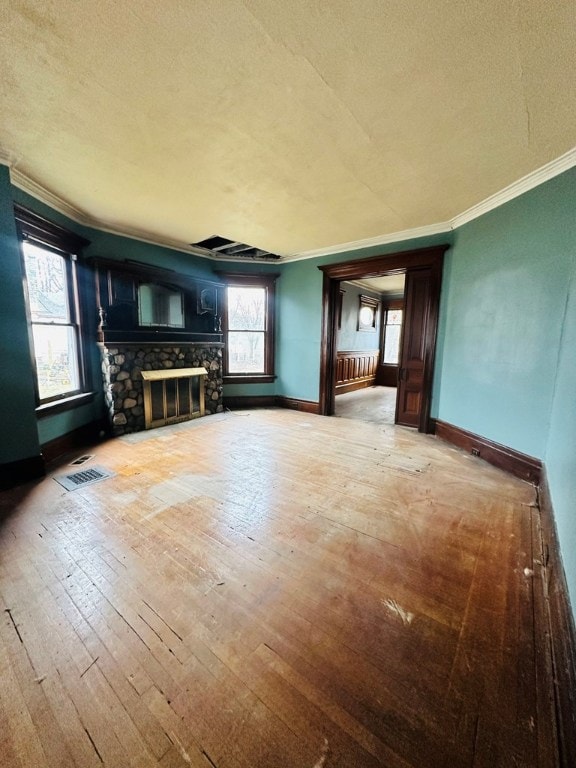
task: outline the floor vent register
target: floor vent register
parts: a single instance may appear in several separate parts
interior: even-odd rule
[[[72,491],[114,476],[114,473],[101,467],[91,467],[91,468],[75,472],[70,474],[54,477],[55,480],[68,491]]]

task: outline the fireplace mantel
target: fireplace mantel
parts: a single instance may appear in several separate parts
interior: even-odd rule
[[[97,330],[97,339],[109,347],[128,342],[139,344],[169,345],[174,346],[195,342],[211,344],[223,342],[221,322],[225,285],[220,282],[128,260],[122,261],[96,257],[89,261],[94,270],[99,322]],[[174,316],[171,309],[160,310],[160,295],[153,302],[150,298],[150,290],[175,299]]]

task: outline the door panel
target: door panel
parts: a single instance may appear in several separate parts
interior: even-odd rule
[[[405,426],[418,427],[422,425],[425,384],[429,377],[427,354],[432,288],[432,273],[430,269],[408,270],[406,274],[405,295],[406,307],[402,339],[396,410],[396,423]]]

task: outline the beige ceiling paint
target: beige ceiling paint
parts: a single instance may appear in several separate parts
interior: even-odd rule
[[[571,0],[396,1],[368,0],[223,0],[219,2],[99,0],[12,0],[0,18],[0,149],[13,160],[13,167],[107,227],[139,231],[184,245],[217,234],[282,254],[292,254],[447,221],[576,146],[576,100],[573,92],[576,39],[576,4]]]
[[[359,286],[368,290],[371,290],[381,294],[399,295],[404,293],[405,278],[405,274],[393,274],[372,278],[364,278],[360,280],[348,281],[353,285]],[[346,286],[345,282],[341,285]]]

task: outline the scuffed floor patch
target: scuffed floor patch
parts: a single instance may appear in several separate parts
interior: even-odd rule
[[[392,599],[382,600],[383,605],[389,610],[389,612],[398,617],[402,622],[406,626],[410,625],[414,618],[414,614],[407,611],[398,604],[395,600]]]

